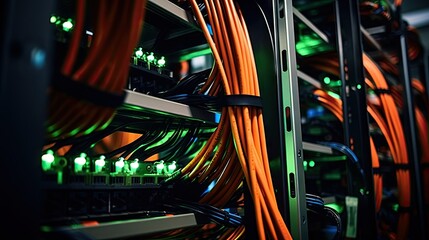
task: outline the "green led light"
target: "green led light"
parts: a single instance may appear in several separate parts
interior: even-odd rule
[[[138,58],[142,58],[143,54],[143,51],[141,47],[135,52],[135,56]]]
[[[162,56],[157,62],[158,66],[161,67],[165,66],[166,62],[164,56]]]
[[[57,173],[57,184],[62,184],[63,182],[63,173],[64,172],[60,171],[58,172]]]
[[[136,159],[131,163],[130,164],[131,172],[135,173],[139,167],[139,161],[140,160]]]
[[[156,163],[156,170],[157,174],[162,174],[163,171],[165,166],[164,163],[165,162],[161,160],[160,162]]]
[[[42,160],[43,161],[51,163],[53,162],[55,158],[54,156],[54,152],[51,150],[47,150],[47,151],[44,155],[43,154],[41,158]]]
[[[84,153],[81,153],[79,157],[76,157],[74,161],[75,165],[75,172],[79,172],[82,171],[83,167],[86,163],[87,159],[86,161],[86,156],[88,156]]]
[[[310,162],[309,160],[308,166],[310,167],[314,167],[315,165],[315,163],[312,159]]]
[[[357,84],[356,88],[357,86],[357,89],[361,89],[362,87],[362,85],[361,84]]]
[[[64,31],[68,32],[69,31],[73,28],[73,24],[71,19],[66,20],[68,21],[63,22],[62,26]]]
[[[57,21],[57,17],[55,16],[51,16],[50,21],[51,23],[55,23]]]
[[[99,159],[95,160],[95,172],[97,172],[97,173],[102,171],[104,166],[105,166],[106,162],[105,161],[105,157],[103,154]]]
[[[331,81],[332,80],[328,77],[324,77],[324,79],[323,80],[325,84],[329,84]]]
[[[46,150],[48,151],[44,154],[43,154],[41,158],[42,162],[42,168],[45,172],[46,171],[52,168],[52,164],[54,161],[55,160],[54,153],[52,150]]]
[[[308,166],[308,163],[305,159],[303,162],[303,166],[306,167]]]
[[[155,59],[153,52],[151,52],[150,55],[147,56],[147,61],[150,62],[154,61]]]
[[[175,161],[174,161],[168,165],[168,173],[171,174],[176,170],[177,166]]]
[[[75,161],[74,161],[76,164],[83,165],[86,163],[86,155],[85,153],[81,153],[79,157],[75,158]]]
[[[121,172],[122,172],[123,168],[125,164],[124,162],[124,158],[122,157],[120,158],[119,159],[119,160],[115,162],[115,171],[116,173]]]
[[[392,210],[396,212],[398,212],[399,208],[399,204],[393,204],[392,206]]]

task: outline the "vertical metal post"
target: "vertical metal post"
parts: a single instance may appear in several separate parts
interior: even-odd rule
[[[360,23],[358,1],[354,0],[335,0],[336,8],[337,40],[342,84],[342,89],[345,144],[349,146],[357,156],[365,176],[366,187],[362,190],[355,187],[357,181],[353,179],[353,195],[359,197],[358,210],[358,222],[357,239],[373,239],[377,236],[374,193],[372,164],[370,152],[368,119],[367,108],[362,55],[362,41],[360,29]],[[362,182],[357,183],[362,185]]]
[[[276,0],[274,3],[274,50],[276,62],[277,82],[277,116],[279,120],[279,126],[280,134],[278,139],[280,144],[280,158],[272,163],[274,171],[273,175],[275,187],[277,191],[281,192],[278,196],[280,203],[284,204],[284,209],[281,210],[287,218],[289,228],[294,239],[308,239],[308,231],[306,201],[305,179],[303,165],[303,156],[300,108],[296,58],[295,43],[294,21],[292,1]]]
[[[2,172],[0,178],[2,185],[2,195],[1,200],[3,222],[0,229],[3,236],[12,236],[16,239],[38,239],[42,197],[41,190],[40,167],[40,155],[43,143],[46,98],[48,82],[51,75],[50,66],[50,57],[52,45],[49,19],[53,4],[52,0],[39,1],[25,0],[5,0],[0,3],[1,14],[0,30],[2,34],[0,49],[0,130],[3,141],[0,145]]]
[[[427,239],[426,228],[427,228],[426,219],[426,212],[425,208],[420,165],[420,155],[418,147],[418,140],[414,107],[414,97],[411,82],[409,61],[408,56],[408,48],[406,40],[406,27],[401,18],[400,10],[398,10],[398,18],[401,23],[401,33],[399,37],[400,50],[400,79],[402,80],[402,84],[404,88],[403,95],[403,122],[406,140],[410,167],[410,171],[412,180],[414,193],[412,199],[414,199],[415,212],[418,213],[415,219],[419,219],[412,226],[418,227],[417,231],[411,231],[412,233],[419,235],[412,237],[418,239]]]

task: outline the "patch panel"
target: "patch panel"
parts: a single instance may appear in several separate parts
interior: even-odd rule
[[[137,160],[130,161],[121,158],[117,159],[106,159],[103,157],[88,158],[85,154],[81,154],[72,161],[73,157],[53,156],[53,152],[47,151],[42,157],[42,169],[45,183],[61,185],[66,185],[109,186],[113,186],[117,187],[124,186],[136,186],[148,184],[159,184],[173,173],[177,167],[174,161],[167,164],[162,161],[156,162],[141,162]],[[52,154],[52,164],[46,164],[46,154]],[[61,159],[61,167],[55,167],[53,164],[56,159]]]

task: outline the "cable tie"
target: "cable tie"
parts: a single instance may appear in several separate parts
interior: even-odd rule
[[[396,170],[410,170],[410,168],[409,164],[402,163],[400,164],[394,164],[395,171]]]
[[[373,168],[373,173],[376,174],[381,175],[392,172],[394,170],[409,170],[410,168],[409,164],[393,164],[395,165],[387,166],[382,166],[375,168]]]
[[[378,168],[374,168],[372,169],[373,173],[373,174],[382,175],[388,172],[390,172],[385,170],[387,168],[376,167]]]
[[[116,108],[123,104],[126,94],[124,90],[120,95],[101,90],[78,81],[76,81],[66,76],[61,75],[60,77],[55,77],[52,83],[52,87],[77,99],[85,100],[100,106]]]
[[[224,106],[249,106],[262,108],[262,101],[261,97],[252,95],[240,94],[238,95],[226,95],[220,98],[221,105]]]
[[[378,88],[373,90],[375,94],[376,93],[377,95],[384,94],[391,94],[391,90],[390,89],[386,89]]]

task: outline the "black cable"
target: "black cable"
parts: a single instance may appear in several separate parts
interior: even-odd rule
[[[180,199],[175,198],[170,202],[163,204],[170,207],[174,209],[180,209],[190,211],[201,214],[207,217],[215,222],[226,226],[233,227],[237,227],[243,224],[241,216],[234,214],[228,212],[210,205],[187,201]]]
[[[342,239],[342,223],[341,218],[338,212],[335,210],[329,207],[324,207],[324,214],[327,218],[332,220],[335,224],[337,231],[336,229],[336,233],[333,239],[334,240],[338,240]]]
[[[140,144],[132,148],[127,149],[126,151],[121,154],[121,157],[125,157],[124,158],[129,155],[132,154],[133,157],[130,158],[135,158],[135,154],[133,154],[137,151],[142,151],[147,148],[147,147],[159,142],[162,139],[166,136],[171,126],[171,121],[167,121],[164,129],[160,131],[158,130],[154,131],[153,134],[150,134],[150,139],[145,139],[149,141],[147,141]]]
[[[172,146],[175,147],[176,144],[179,140],[182,134],[184,128],[178,127],[178,129],[175,129],[173,133],[168,139],[167,141],[159,145],[159,141],[166,137],[170,130],[169,128],[165,129],[159,136],[159,137],[150,142],[140,146],[132,152],[130,158],[136,158],[144,160],[145,159],[155,154],[159,153]]]

